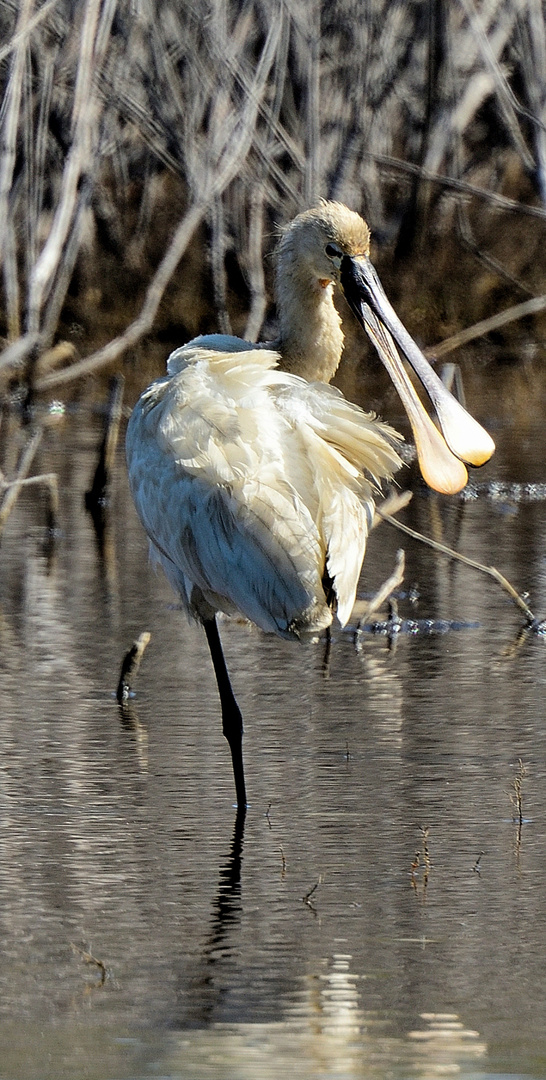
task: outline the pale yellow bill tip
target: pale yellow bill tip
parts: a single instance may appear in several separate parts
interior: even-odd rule
[[[464,408],[461,404],[446,391],[446,395],[434,402],[444,437],[453,453],[467,463],[474,466],[480,466],[486,463],[491,457],[495,450],[495,443],[488,433]]]
[[[464,488],[468,480],[468,473],[465,465],[459,458],[454,455],[441,434],[425,411],[416,418],[410,418],[416,447],[420,470],[424,480],[433,490],[446,495],[456,494]]]

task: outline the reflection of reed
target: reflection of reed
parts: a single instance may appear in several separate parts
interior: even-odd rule
[[[93,519],[97,535],[100,537],[106,523],[106,512],[109,502],[109,491],[118,440],[125,378],[119,374],[112,378],[110,385],[110,395],[104,421],[102,437],[98,455],[98,459],[91,487],[85,494],[85,504]]]
[[[85,494],[85,506],[92,518],[100,561],[108,591],[109,598],[117,603],[119,599],[119,587],[117,577],[116,551],[110,511],[112,477],[118,440],[124,385],[124,376],[118,375],[111,379],[109,399],[104,419],[102,437],[98,452],[98,458],[91,487]]]

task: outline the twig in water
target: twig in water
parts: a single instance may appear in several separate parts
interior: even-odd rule
[[[428,880],[431,867],[431,860],[428,846],[429,828],[421,826],[422,843],[421,850],[416,852],[410,868],[410,880],[411,886],[417,893],[418,887],[418,872],[421,867],[423,868],[422,881],[422,887],[423,899],[428,884]]]
[[[4,497],[0,499],[0,535],[4,527],[26,480],[33,460],[43,435],[43,428],[39,427],[34,433],[27,444],[21,456],[15,479],[8,483],[0,472],[0,491],[4,489]]]
[[[285,853],[282,844],[280,844],[279,847],[282,863],[281,878],[284,878],[286,874],[286,866],[287,868]]]
[[[322,882],[322,875],[320,875],[318,880],[312,888],[301,898],[302,902],[313,910],[313,906],[311,903],[311,898],[319,886]]]
[[[499,570],[493,566],[487,566],[475,560],[471,559],[403,524],[389,514],[383,514],[381,510],[375,509],[378,514],[391,524],[408,535],[455,560],[459,561],[492,577],[508,594],[525,616],[529,628],[539,629],[542,621],[536,617],[521,596]]]
[[[101,985],[105,982],[107,973],[106,967],[103,961],[98,959],[89,952],[72,943],[71,944],[73,951],[79,954],[83,962],[88,965],[94,965],[99,969],[101,976],[99,985]]]
[[[146,630],[140,634],[126,654],[123,660],[120,672],[120,676],[117,688],[116,695],[117,700],[120,705],[126,703],[131,691],[131,679],[137,676],[143,654],[151,638],[151,634]]]
[[[518,772],[513,782],[513,790],[510,794],[510,800],[515,812],[513,817],[517,824],[517,828],[515,846],[516,857],[519,863],[521,849],[523,818],[522,795],[522,787],[523,779],[526,774],[526,770],[521,759],[518,759]]]
[[[428,883],[428,878],[431,865],[430,856],[428,846],[429,827],[425,827],[421,826],[422,838],[422,847],[424,868],[423,881],[423,886],[425,889]]]
[[[5,481],[0,476],[0,493],[3,488],[7,492],[15,487],[17,497],[23,487],[27,487],[42,483],[46,489],[47,493],[46,526],[49,533],[54,534],[57,528],[59,499],[57,474],[48,473],[11,481]],[[14,501],[12,498],[5,514],[5,501],[0,510],[0,533],[14,505]]]
[[[513,790],[510,794],[510,801],[515,810],[514,820],[517,820],[521,829],[523,822],[522,795],[522,782],[526,774],[526,770],[521,759],[518,759],[518,772],[513,782]]]
[[[405,554],[403,549],[398,549],[396,556],[395,567],[390,575],[380,587],[370,601],[365,612],[365,618],[369,619],[376,610],[380,609],[396,588],[397,588],[403,583],[405,567]]]
[[[485,852],[481,851],[478,856],[473,867],[472,868],[473,872],[477,873],[479,876],[481,873],[481,867],[480,865],[482,856]]]

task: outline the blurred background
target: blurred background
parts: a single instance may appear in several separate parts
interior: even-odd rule
[[[417,0],[328,1],[211,0],[205,2],[130,0],[4,0],[0,6],[1,154],[0,163],[1,377],[49,389],[61,383],[61,368],[91,357],[73,376],[121,362],[151,375],[162,368],[167,349],[199,332],[232,330],[251,339],[267,333],[271,313],[271,258],[278,227],[321,197],[339,199],[363,214],[372,227],[375,259],[390,295],[415,337],[430,345],[481,319],[544,293],[546,201],[546,30],[542,0]],[[489,336],[504,360],[533,359],[544,336],[544,314],[535,310]]]

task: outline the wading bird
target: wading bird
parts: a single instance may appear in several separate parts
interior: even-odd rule
[[[423,477],[435,490],[453,494],[467,483],[465,462],[479,466],[490,457],[495,446],[489,436],[448,392],[393,311],[369,258],[370,231],[360,216],[339,203],[325,202],[301,214],[284,230],[277,249],[276,282],[279,334],[275,342],[259,345],[224,335],[199,336],[170,354],[166,374],[144,391],[130,418],[127,435],[127,455],[130,484],[138,514],[150,539],[152,556],[160,563],[188,614],[204,625],[218,686],[224,732],[231,750],[238,808],[246,806],[242,745],[243,723],[226,667],[216,621],[216,613],[241,614],[262,629],[293,640],[328,627],[335,613],[343,626],[351,616],[378,484],[399,467],[398,434],[328,385],[338,366],[343,348],[341,321],[333,300],[334,285],[339,285],[387,367],[409,415]],[[397,345],[412,366],[433,402],[443,435],[425,412],[401,361]]]

